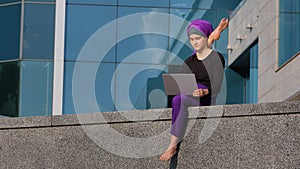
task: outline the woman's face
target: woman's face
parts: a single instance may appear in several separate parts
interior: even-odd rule
[[[204,37],[196,34],[191,34],[189,38],[191,44],[194,49],[195,50],[197,51],[205,49],[207,46],[207,38]]]

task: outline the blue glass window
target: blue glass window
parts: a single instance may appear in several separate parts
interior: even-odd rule
[[[113,98],[115,87],[115,80],[113,79],[113,75],[115,67],[115,63],[106,63],[86,62],[82,62],[78,61],[76,62],[65,62],[64,84],[63,105],[63,114],[87,113],[92,112],[100,111],[101,112],[114,111],[114,103]],[[95,88],[91,89],[89,84],[95,84]],[[95,79],[91,83],[90,79]],[[94,96],[97,100],[92,100]]]
[[[54,55],[54,44],[55,14],[55,5],[43,4],[25,4],[24,25],[24,29],[23,52],[23,58],[38,59],[53,59]]]
[[[122,5],[135,6],[143,6],[160,7],[168,7],[169,5],[169,1],[167,0],[149,0],[145,1],[137,0],[119,0],[118,3],[118,5]]]
[[[184,42],[183,39],[179,40],[179,39],[170,38],[170,48],[169,48],[172,53],[172,55],[175,57],[170,57],[169,60],[169,64],[177,65],[181,65],[187,57],[191,56],[193,53],[194,52],[192,47],[188,39],[186,38]]]
[[[22,0],[1,0],[0,3],[1,4],[9,3],[16,2],[20,2]]]
[[[299,12],[300,4],[300,0],[280,0],[280,12],[297,12],[295,13]]]
[[[0,24],[1,22],[0,31],[0,60],[4,60],[15,59],[19,58],[20,38],[20,23],[21,9],[21,5],[19,4],[15,4],[17,5],[1,6],[0,7]]]
[[[9,62],[5,63],[0,63],[0,115],[16,117],[20,114],[18,113],[19,95],[19,62]]]
[[[117,62],[136,63],[140,63],[161,64],[166,64],[168,60],[167,60],[169,55],[167,51],[168,43],[168,38],[169,37],[152,34],[142,34],[144,35],[139,35],[131,37],[119,43],[118,44],[118,51]]]
[[[192,0],[171,0],[171,7],[181,8],[185,8],[202,9],[223,9],[232,10],[243,0],[232,0],[228,1],[220,0],[196,0],[198,1]]]
[[[202,9],[216,9],[217,5],[217,0],[195,0],[197,1],[193,0],[171,0],[171,7],[181,8],[185,8]],[[226,2],[228,3],[227,0]]]
[[[115,51],[113,47],[116,43],[116,23],[111,21],[115,21],[117,13],[116,7],[106,6],[96,6],[74,5],[67,5],[66,18],[66,33],[65,56],[65,60],[72,60],[99,61],[115,62]],[[104,53],[104,48],[109,51],[104,58],[92,57],[86,57],[78,58],[80,52],[88,40],[88,38],[96,37],[97,40],[92,42],[90,51],[89,52],[93,55],[97,56]],[[103,32],[103,28],[105,25],[108,30],[104,35],[100,33]],[[111,49],[106,49],[107,44],[111,44]]]
[[[84,4],[95,4],[110,5],[115,5],[117,4],[117,0],[67,0],[67,3],[71,3]]]
[[[168,49],[168,31],[169,25],[168,18],[167,9],[150,8],[140,8],[120,7],[119,10],[118,31],[118,40],[119,42],[117,48],[117,62],[144,63],[152,63],[162,64],[167,63],[167,59],[168,55],[166,53]]]
[[[299,52],[300,48],[300,0],[280,0],[280,16],[279,41],[279,47],[278,66],[280,66],[284,64],[284,63],[294,56]]]
[[[231,11],[235,9],[240,3],[242,0],[232,0],[228,1],[220,0],[214,0],[217,1],[217,8],[220,9],[226,9]]]
[[[56,0],[25,0],[26,3],[26,1],[39,2],[56,2]]]
[[[20,79],[20,116],[34,116],[47,115],[51,115],[52,111],[52,100],[53,68],[53,62],[47,62],[21,61],[20,67],[21,71]]]
[[[130,110],[141,109],[158,108],[162,108],[167,106],[167,99],[163,87],[163,80],[162,82],[161,74],[166,72],[167,68],[163,65],[139,64],[130,64],[122,63],[117,65],[116,72],[116,97],[115,95],[116,110]]]

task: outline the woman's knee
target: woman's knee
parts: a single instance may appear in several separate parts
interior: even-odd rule
[[[177,105],[181,105],[187,100],[187,96],[183,95],[175,95],[177,96],[173,97],[172,102],[173,106],[174,104]]]

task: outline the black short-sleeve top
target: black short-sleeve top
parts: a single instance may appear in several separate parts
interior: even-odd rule
[[[182,65],[180,71],[180,73],[191,73],[195,74],[195,76],[197,83],[201,83],[203,85],[207,86],[210,91],[210,93],[215,94],[219,93],[223,79],[225,61],[222,55],[216,51],[212,50],[212,51],[205,59],[201,60],[197,58],[196,54],[194,54],[186,59]]]

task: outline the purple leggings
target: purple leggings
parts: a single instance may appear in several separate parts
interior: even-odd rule
[[[188,96],[180,94],[174,97],[172,101],[172,119],[171,134],[177,137],[182,138],[183,138],[187,126],[188,116],[188,107],[206,105],[210,105],[210,99],[202,99],[201,97],[201,103],[198,97]],[[199,83],[198,84],[198,88],[201,89],[207,89],[207,87]]]

